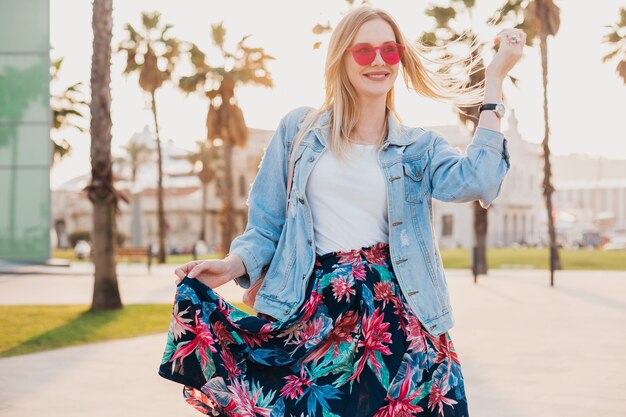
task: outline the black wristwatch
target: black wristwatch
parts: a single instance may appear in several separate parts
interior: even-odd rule
[[[479,109],[479,113],[485,110],[490,110],[494,111],[497,117],[501,119],[505,114],[506,109],[503,103],[483,103]]]

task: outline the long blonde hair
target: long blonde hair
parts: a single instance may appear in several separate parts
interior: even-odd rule
[[[457,58],[447,54],[440,58],[433,58],[433,52],[440,50],[460,41],[460,38],[443,47],[434,47],[408,41],[391,15],[384,10],[365,5],[353,9],[342,18],[333,31],[329,43],[325,67],[325,101],[322,107],[307,118],[294,143],[298,143],[323,112],[331,110],[329,122],[328,148],[341,157],[349,142],[343,138],[350,137],[359,117],[358,95],[350,82],[342,60],[348,47],[349,48],[361,26],[366,22],[376,19],[382,19],[390,25],[395,35],[396,41],[405,47],[401,65],[404,81],[408,88],[423,96],[450,102],[459,107],[467,107],[476,105],[482,102],[484,94],[484,80],[475,85],[468,85],[469,75],[479,70],[482,65],[477,59]],[[386,109],[400,122],[394,103],[394,86],[386,96]],[[449,69],[460,62],[467,64],[463,72],[465,77],[450,73]],[[469,57],[481,56],[475,53],[481,45],[472,40]],[[436,66],[433,70],[425,65],[425,61]]]

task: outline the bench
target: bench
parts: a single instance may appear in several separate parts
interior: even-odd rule
[[[132,260],[136,259],[140,259],[147,258],[147,263],[149,273],[151,269],[152,257],[153,255],[150,247],[116,247],[115,252],[116,258],[126,258]]]

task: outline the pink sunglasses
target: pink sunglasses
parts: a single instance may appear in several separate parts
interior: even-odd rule
[[[405,47],[397,42],[387,42],[379,46],[374,46],[369,43],[359,43],[347,49],[351,54],[356,63],[363,66],[371,64],[375,59],[377,51],[380,51],[381,58],[388,64],[391,65],[397,64],[401,60]]]

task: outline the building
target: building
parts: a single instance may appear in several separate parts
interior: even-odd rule
[[[504,181],[501,194],[489,209],[488,246],[508,246],[516,244],[537,244],[545,241],[545,211],[541,194],[542,162],[538,145],[523,141],[517,130],[517,121],[513,111],[509,120],[509,128],[505,133],[511,154],[511,170]],[[200,231],[201,185],[197,176],[189,174],[193,168],[185,158],[191,152],[178,148],[170,141],[163,145],[165,209],[168,223],[167,244],[171,251],[189,251],[194,242],[198,240]],[[116,181],[116,187],[130,196],[135,190],[136,197],[131,204],[121,203],[117,226],[128,242],[134,245],[147,245],[157,242],[156,190],[156,162],[141,167],[134,187],[130,180],[123,179]],[[53,191],[53,212],[58,246],[66,246],[68,233],[84,232],[91,230],[91,204],[80,191],[87,183],[88,175],[82,175]],[[254,179],[264,150],[270,140],[272,132],[250,128],[250,137],[246,149],[235,149],[235,205],[240,221],[238,227],[242,232],[247,221],[246,200],[250,185]],[[442,247],[471,247],[473,243],[472,203],[445,203],[434,199],[433,203],[437,238]],[[208,233],[207,244],[211,247],[218,245],[220,233],[218,218],[220,201],[216,183],[210,183],[208,191],[208,202],[207,223]],[[464,149],[469,142],[470,134],[456,126],[435,126],[426,128],[438,131],[454,146]],[[130,139],[144,142],[153,147],[155,142],[147,128]],[[129,178],[128,170],[117,173],[119,178]]]
[[[201,183],[197,175],[192,173],[193,166],[186,158],[193,152],[177,147],[172,140],[163,143],[162,150],[164,178],[163,182],[168,251],[176,253],[189,251],[200,238],[202,197]],[[130,166],[116,166],[116,189],[129,197],[130,203],[120,202],[120,212],[117,218],[117,227],[127,245],[144,246],[158,243],[157,195],[156,184],[158,175],[155,152],[152,162],[141,165],[134,185],[130,179]],[[87,184],[90,174],[84,174],[73,179],[53,190],[52,209],[56,238],[55,246],[68,247],[72,234],[86,235],[92,228],[92,206],[82,190]],[[258,129],[249,129],[248,145],[242,149],[233,150],[234,204],[237,214],[237,229],[243,231],[247,222],[247,210],[246,201],[250,185],[255,177],[262,154],[270,139],[272,132]],[[214,249],[220,242],[220,228],[218,218],[221,202],[216,181],[208,184],[207,201],[207,245]],[[156,145],[147,126],[142,132],[135,134],[131,140],[142,142],[154,149]]]
[[[515,112],[511,110],[505,135],[509,147],[511,168],[502,185],[501,193],[488,209],[488,246],[544,245],[548,243],[545,204],[542,194],[543,162],[541,146],[525,141],[519,133]],[[570,181],[553,179],[557,190],[553,197],[557,235],[560,243],[575,244],[589,231],[611,233],[626,230],[626,178],[620,180]],[[168,225],[167,245],[171,251],[188,251],[199,237],[202,190],[197,176],[190,174],[193,166],[185,159],[191,152],[177,147],[171,140],[163,145],[165,208]],[[118,225],[128,244],[142,246],[157,242],[156,189],[156,161],[141,167],[136,184],[131,184],[128,168],[117,171],[119,179],[115,186],[130,196],[136,192],[131,204],[121,203]],[[67,246],[69,233],[91,231],[91,204],[80,192],[89,179],[87,174],[71,180],[53,192],[53,214],[58,246]],[[246,149],[236,149],[234,153],[234,202],[238,215],[238,229],[243,231],[247,221],[246,199],[264,150],[271,137],[272,131],[250,129],[250,137]],[[471,248],[474,244],[472,203],[449,203],[433,200],[434,224],[439,245],[445,248]],[[218,216],[221,203],[216,182],[208,187],[207,212],[208,245],[213,248],[218,245],[220,234]],[[455,125],[425,127],[439,132],[448,142],[464,151],[471,138],[471,134]],[[155,147],[152,136],[147,128],[132,138]]]
[[[49,178],[51,159],[50,134],[51,114],[49,99],[50,49],[49,32],[49,0],[33,0],[28,2],[0,1],[0,259],[34,261],[44,261],[50,258],[50,199]]]
[[[518,131],[518,121],[513,110],[508,119],[509,128],[504,132],[510,154],[511,169],[503,182],[500,194],[488,209],[488,223],[487,246],[532,245],[547,242],[545,206],[542,195],[543,162],[539,145],[524,141]],[[446,248],[471,248],[474,244],[473,219],[473,203],[450,203],[433,200],[436,234],[440,246]],[[452,145],[464,151],[471,139],[471,132],[464,131],[457,125],[449,126],[431,126],[426,129],[437,131]]]
[[[608,238],[615,236],[626,236],[626,178],[613,178],[611,179],[594,179],[567,181],[561,181],[556,184],[555,203],[557,217],[560,221],[560,230],[565,242],[572,244],[580,243],[583,234],[592,232]],[[626,174],[626,162],[623,170]]]

